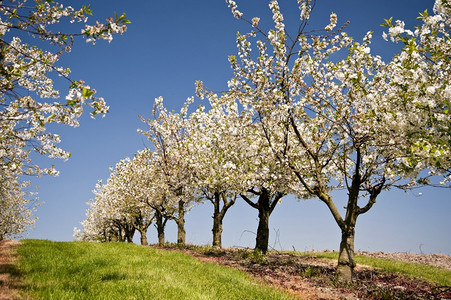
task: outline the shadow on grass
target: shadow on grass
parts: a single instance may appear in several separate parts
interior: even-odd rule
[[[16,255],[13,249],[14,245],[13,245],[7,241],[3,241],[0,245],[0,299],[20,299],[19,290],[23,287],[20,280],[22,273],[14,262]]]

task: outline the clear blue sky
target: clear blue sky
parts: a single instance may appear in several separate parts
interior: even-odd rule
[[[41,165],[54,163],[60,172],[60,177],[32,178],[33,186],[39,185],[39,198],[46,203],[38,208],[39,219],[28,237],[55,240],[72,240],[73,227],[85,218],[86,202],[93,196],[92,191],[98,179],[106,180],[110,174],[108,168],[121,159],[134,154],[138,150],[150,145],[143,136],[137,133],[137,128],[146,128],[136,115],[150,116],[154,97],[163,96],[169,109],[179,110],[184,100],[194,94],[194,81],[201,80],[212,89],[223,90],[232,74],[226,56],[236,53],[235,41],[236,31],[248,32],[247,24],[234,19],[224,0],[198,0],[188,1],[160,0],[138,1],[96,0],[91,3],[94,15],[89,21],[102,20],[116,12],[125,12],[132,22],[124,36],[116,36],[112,43],[100,42],[95,46],[87,45],[80,39],[70,54],[60,62],[72,69],[72,79],[83,79],[98,91],[107,101],[111,108],[107,117],[92,120],[86,114],[78,128],[51,127],[62,136],[61,146],[72,152],[72,158],[66,162],[38,158]],[[427,188],[406,193],[394,190],[382,193],[374,207],[358,219],[355,249],[375,251],[398,251],[451,254],[451,217],[451,194],[449,190]],[[328,24],[330,11],[337,13],[339,25],[349,20],[348,33],[360,40],[368,30],[375,30],[372,51],[388,59],[396,47],[381,38],[383,18],[404,19],[408,26],[413,25],[419,11],[432,10],[433,0],[388,0],[372,1],[350,0],[318,0],[311,21],[311,28],[321,28]],[[288,196],[275,210],[270,221],[271,235],[270,244],[276,248],[304,250],[338,249],[340,233],[325,205],[317,200],[297,201]],[[257,224],[257,211],[240,200],[224,218],[223,246],[253,246]],[[186,218],[187,242],[198,244],[211,244],[212,206],[208,203],[193,209]],[[237,0],[238,7],[249,19],[255,16],[261,17],[260,24],[272,24],[268,1],[256,0]],[[287,21],[287,28],[295,28],[298,17],[296,0],[280,0],[280,5]],[[169,223],[166,238],[173,243],[176,239],[175,224]],[[156,242],[156,231],[152,226],[147,234],[151,242]],[[66,1],[76,7],[90,2]],[[341,200],[339,207],[345,206],[345,196],[337,195]],[[61,86],[62,95],[67,91]]]

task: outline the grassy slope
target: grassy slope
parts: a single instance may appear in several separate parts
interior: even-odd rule
[[[400,273],[415,278],[420,278],[442,285],[451,286],[451,271],[441,268],[428,265],[412,263],[395,260],[376,258],[358,255],[356,255],[355,260],[357,264],[365,265],[381,269],[381,270]],[[338,260],[338,252],[301,252],[300,255],[307,256],[313,256],[317,257]]]
[[[290,299],[290,296],[271,288],[264,286],[240,271],[201,262],[182,253],[165,251],[131,244],[117,243],[104,244],[76,242],[54,242],[38,240],[25,240],[18,250],[20,257],[19,267],[23,275],[25,297],[35,299]]]

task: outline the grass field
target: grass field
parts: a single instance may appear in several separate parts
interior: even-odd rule
[[[356,255],[355,260],[357,264],[365,265],[380,269],[389,272],[394,272],[409,276],[413,278],[420,278],[440,285],[451,286],[451,271],[445,269],[423,264],[410,263],[396,260],[376,258],[358,255]],[[317,257],[338,260],[338,252],[300,252],[299,255]]]
[[[18,249],[19,258],[18,267],[21,283],[21,292],[24,299],[231,299],[293,299],[291,295],[268,285],[238,270],[203,262],[179,251],[172,251],[123,243],[56,242],[38,240],[24,240]],[[414,291],[428,295],[432,290],[436,295],[449,297],[450,293],[440,294],[441,290],[434,291],[435,286],[451,286],[451,271],[427,265],[356,255],[356,263],[377,268],[390,273],[399,273],[415,278],[425,279],[435,284],[426,288],[425,294],[420,284]],[[301,256],[311,256],[336,260],[338,252],[295,252]],[[196,246],[192,248],[200,253],[207,251],[210,258],[215,249]],[[358,284],[352,293],[360,291]],[[253,252],[241,251],[252,256]],[[240,253],[231,251],[232,256]],[[400,293],[401,297],[411,295]],[[301,278],[302,274],[292,276]],[[262,264],[267,268],[265,259]]]
[[[240,271],[202,262],[182,253],[162,250],[130,244],[118,243],[55,242],[39,240],[25,240],[18,250],[20,258],[19,269],[22,274],[24,298],[37,299],[292,299],[290,295],[270,287],[266,286]]]

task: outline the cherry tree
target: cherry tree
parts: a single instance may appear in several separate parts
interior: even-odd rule
[[[32,193],[23,191],[30,186],[28,182],[20,182],[18,177],[8,178],[12,174],[3,174],[0,178],[1,181],[0,186],[0,241],[12,238],[25,232],[34,222],[36,217],[33,214],[36,208],[36,202],[37,200]]]
[[[86,212],[86,219],[81,222],[83,228],[81,232],[78,228],[74,228],[74,236],[75,240],[108,242],[115,241],[122,241],[126,239],[122,229],[124,226],[123,217],[117,218],[112,217],[112,209],[111,204],[107,201],[108,199],[105,192],[105,185],[100,181],[96,184],[96,188],[92,191],[96,197],[88,202],[89,207]]]
[[[177,212],[172,216],[177,225],[177,244],[185,244],[185,213],[190,208],[190,204],[194,199],[194,194],[191,189],[192,173],[186,159],[190,155],[187,153],[186,138],[188,122],[187,115],[188,106],[193,98],[189,98],[179,113],[172,112],[168,112],[163,103],[163,97],[155,98],[154,107],[151,118],[146,120],[142,117],[139,118],[149,127],[148,131],[139,129],[138,131],[145,135],[152,143],[154,148],[154,157],[156,166],[161,172],[162,177],[160,178],[168,189],[160,191],[166,199],[177,199]]]
[[[102,214],[105,219],[107,224],[111,224],[109,230],[112,235],[111,241],[126,241],[132,244],[136,229],[134,225],[134,217],[135,207],[132,200],[125,194],[120,193],[123,188],[117,183],[122,179],[118,179],[115,173],[116,170],[112,169],[112,173],[108,179],[106,184],[102,184],[100,180],[95,191],[93,191],[95,195],[95,201],[100,203],[99,207],[103,209]]]
[[[160,156],[147,149],[136,152],[133,159],[126,158],[118,162],[114,168],[110,168],[110,175],[105,185],[100,180],[94,189],[95,199],[90,201],[87,213],[87,219],[82,222],[83,232],[76,230],[74,235],[76,239],[83,240],[120,241],[127,240],[131,243],[135,230],[141,233],[141,245],[147,245],[147,230],[153,222],[158,232],[158,242],[161,246],[165,241],[165,227],[168,220],[172,220],[178,218],[180,196],[172,194],[170,188],[167,184],[166,175],[161,168]]]
[[[147,235],[147,231],[149,227],[153,222],[157,213],[154,212],[155,194],[155,172],[152,172],[148,159],[152,154],[147,148],[135,154],[133,159],[127,158],[120,161],[116,164],[115,168],[110,168],[110,175],[105,185],[100,181],[97,185],[94,191],[95,197],[95,202],[91,202],[88,210],[87,219],[83,224],[84,227],[89,227],[84,231],[90,232],[89,228],[91,221],[100,223],[93,228],[101,228],[104,233],[106,227],[110,226],[109,231],[118,233],[119,240],[127,239],[131,243],[135,229],[141,234],[141,245],[148,245]],[[100,217],[99,209],[103,210]],[[90,214],[93,214],[94,218],[90,218]]]
[[[153,199],[148,204],[154,211],[155,223],[155,227],[157,231],[158,245],[165,245],[165,228],[168,220],[172,220],[177,212],[177,207],[174,206],[173,200],[164,193],[157,193]],[[158,191],[160,192],[163,190],[159,189]]]
[[[147,204],[150,200],[151,195],[148,191],[150,181],[149,178],[148,166],[143,159],[148,156],[148,150],[138,151],[133,160],[127,158],[117,163],[115,169],[108,180],[108,197],[110,200],[115,199],[117,203],[115,206],[118,206],[129,222],[141,235],[141,245],[148,245],[147,238],[147,231],[153,220],[153,210]]]
[[[20,0],[16,1],[0,1],[0,167],[2,175],[2,189],[12,185],[20,186],[13,182],[23,175],[39,175],[46,174],[55,175],[59,173],[52,167],[41,167],[31,161],[30,154],[33,152],[53,158],[68,159],[70,153],[58,147],[60,137],[47,131],[48,125],[54,123],[77,127],[78,120],[87,106],[90,110],[91,115],[104,114],[109,110],[103,98],[96,96],[96,91],[81,80],[74,80],[69,77],[71,71],[57,63],[63,54],[70,52],[76,38],[85,38],[87,42],[94,44],[98,40],[112,40],[114,34],[121,34],[126,30],[128,21],[124,15],[108,18],[104,24],[98,22],[94,25],[88,25],[88,16],[93,13],[88,5],[78,10],[56,2],[39,0],[31,1]],[[64,100],[57,101],[60,95],[59,91],[55,89],[53,80],[60,77],[66,80],[69,88]],[[17,193],[8,199],[23,200],[19,207],[23,207],[28,201],[22,196],[20,189],[14,188]],[[64,22],[73,23],[74,32],[60,32]],[[77,23],[82,24],[77,33]]]
[[[189,116],[190,125],[187,140],[188,155],[187,159],[194,174],[194,187],[201,196],[213,204],[214,208],[213,212],[212,243],[213,247],[222,247],[223,220],[228,210],[235,204],[238,194],[243,191],[243,184],[246,174],[243,154],[248,150],[244,137],[248,129],[246,117],[240,115],[236,102],[232,99],[219,99],[214,93],[208,93],[209,104],[211,108],[207,111],[201,106]]]
[[[124,195],[112,195],[116,188],[113,184],[110,177],[109,181],[106,185],[99,181],[94,190],[95,198],[88,202],[89,207],[86,213],[86,219],[81,222],[84,231],[74,228],[74,239],[79,240],[91,241],[112,242],[121,241],[133,242],[133,237],[136,230],[141,231],[141,243],[145,245],[147,240],[142,228],[143,226],[139,219],[141,214],[136,207],[131,206],[129,201],[124,203]]]
[[[178,201],[177,197],[172,197],[171,193],[168,193],[169,188],[165,179],[165,175],[163,171],[160,167],[162,162],[158,162],[159,156],[147,149],[139,152],[133,159],[134,169],[140,170],[132,175],[141,183],[133,186],[139,196],[138,198],[141,204],[146,206],[152,213],[152,221],[155,221],[155,226],[157,230],[158,242],[162,246],[165,242],[165,227],[168,220],[172,220],[177,216],[178,208]]]
[[[283,196],[290,193],[294,178],[291,171],[284,168],[274,155],[267,143],[265,137],[259,129],[259,124],[254,122],[255,111],[250,107],[239,108],[239,103],[233,93],[220,96],[204,88],[203,83],[197,82],[197,93],[200,98],[207,98],[211,107],[206,113],[203,106],[190,116],[192,122],[188,140],[194,149],[190,151],[190,157],[195,157],[193,169],[197,175],[197,184],[208,188],[204,191],[205,197],[211,201],[215,207],[213,218],[213,246],[220,246],[220,234],[222,230],[222,220],[228,208],[235,203],[237,193],[248,204],[259,211],[258,217],[259,223],[257,230],[255,249],[266,253],[268,249],[269,237],[269,217]],[[284,130],[275,132],[279,137],[283,139]],[[227,190],[231,200],[227,201]],[[220,201],[224,204],[220,210]],[[251,198],[257,197],[255,203]]]
[[[330,16],[330,23],[321,31],[305,30],[313,7],[310,1],[299,0],[300,10],[300,26],[291,35],[285,27],[283,16],[276,1],[271,1],[269,5],[273,14],[274,28],[265,33],[259,27],[259,18],[245,19],[234,1],[227,0],[235,17],[246,21],[256,29],[246,35],[237,34],[239,57],[229,57],[235,76],[229,82],[229,93],[237,98],[244,107],[252,107],[266,141],[277,159],[293,172],[300,186],[296,194],[318,198],[326,204],[342,233],[337,271],[340,280],[352,281],[355,229],[357,218],[371,209],[381,192],[392,187],[409,188],[416,184],[416,180],[425,166],[417,160],[411,160],[405,149],[411,149],[411,136],[404,130],[392,130],[396,123],[403,123],[408,114],[398,113],[399,99],[393,92],[393,78],[408,71],[396,72],[392,64],[383,62],[380,57],[371,54],[372,33],[368,32],[363,41],[359,43],[343,32],[343,27],[336,29],[337,17],[333,12]],[[348,198],[344,217],[337,206],[337,200],[332,197],[331,190],[347,188]],[[432,62],[430,75],[438,82],[442,79],[440,73]],[[251,41],[258,34],[264,39],[255,41],[259,53],[255,54],[251,49]],[[436,38],[439,43],[449,43],[449,39]],[[345,53],[346,57],[340,60],[337,52]],[[446,90],[446,84],[439,85]],[[394,58],[395,65],[399,57]]]
[[[271,150],[264,142],[263,137],[260,137],[253,142],[258,144],[253,148],[254,152],[247,162],[248,172],[247,191],[240,193],[241,198],[249,205],[253,208],[258,210],[258,225],[256,235],[256,241],[255,250],[260,251],[265,254],[268,250],[269,244],[269,219],[277,204],[281,202],[284,196],[293,192],[293,186],[296,182],[293,177],[291,171],[287,168],[278,160],[274,156]],[[251,152],[247,152],[249,155]]]

